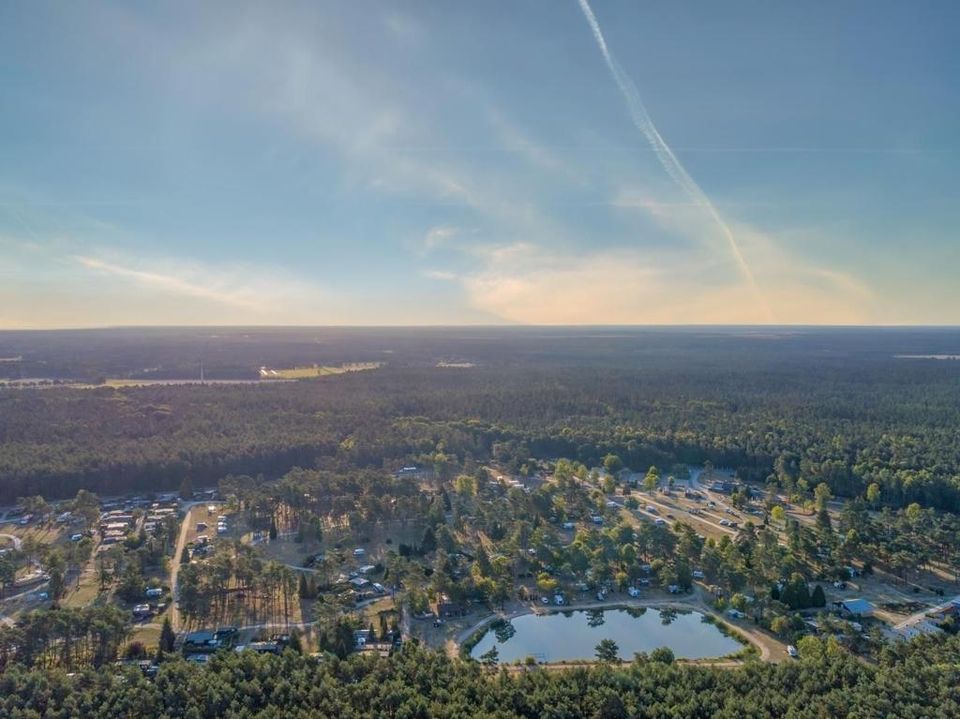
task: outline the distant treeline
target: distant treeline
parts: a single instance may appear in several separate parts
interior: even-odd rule
[[[291,327],[161,327],[39,331],[0,331],[0,378],[45,378],[95,381],[104,378],[199,378],[202,364],[206,378],[257,379],[259,367],[289,367],[382,361],[396,367],[425,367],[463,363],[485,367],[595,367],[629,369],[671,368],[677,371],[710,368],[721,373],[759,368],[818,367],[825,369],[893,363],[917,371],[931,362],[899,359],[895,356],[960,355],[960,328],[929,328],[625,327],[438,327],[409,328]]]
[[[594,467],[612,452],[633,470],[705,462],[737,469],[746,480],[765,481],[772,475],[783,486],[828,484],[838,496],[860,495],[874,481],[881,487],[881,502],[896,507],[912,502],[955,511],[960,508],[960,370],[950,363],[874,362],[753,362],[746,352],[735,362],[686,362],[680,357],[639,369],[572,367],[385,368],[381,370],[279,385],[159,386],[135,388],[0,390],[0,503],[39,493],[49,497],[69,497],[82,487],[102,494],[179,488],[185,476],[196,486],[212,485],[228,474],[280,476],[296,465],[348,471],[361,468],[394,468],[410,461],[437,463],[440,470],[468,459],[480,461],[493,457],[519,471],[532,459],[566,457]]]

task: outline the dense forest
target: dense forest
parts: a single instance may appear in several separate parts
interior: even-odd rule
[[[882,640],[875,631],[850,641],[824,618],[822,638],[806,635],[799,609],[825,607],[822,584],[846,575],[851,561],[904,580],[923,567],[957,572],[956,513],[960,508],[960,361],[913,358],[915,354],[960,355],[960,332],[945,330],[486,330],[232,330],[219,337],[206,330],[101,331],[90,333],[0,333],[0,374],[15,380],[0,387],[0,502],[36,508],[55,498],[77,497],[71,508],[96,520],[99,496],[214,487],[258,531],[333,542],[389,521],[411,530],[374,568],[414,612],[426,611],[433,594],[494,608],[513,595],[521,573],[529,580],[522,590],[545,593],[584,574],[622,589],[640,576],[688,589],[694,566],[742,612],[751,591],[762,628],[801,647],[800,658],[777,664],[751,660],[736,668],[679,663],[664,653],[562,671],[526,666],[496,667],[427,650],[411,640],[388,658],[352,655],[354,630],[329,583],[343,569],[336,554],[312,555],[309,578],[226,541],[208,562],[180,554],[179,609],[190,627],[234,620],[239,612],[230,596],[257,585],[265,590],[251,611],[256,622],[316,599],[319,656],[218,652],[203,668],[163,653],[174,646],[172,627],[154,656],[161,666],[153,677],[114,658],[144,659],[146,651],[129,652],[127,618],[110,605],[29,612],[0,632],[0,716],[7,717],[685,717],[960,717],[960,639],[952,630],[906,642]],[[772,517],[777,492],[817,509],[815,524],[785,521],[782,544],[769,524],[747,523],[733,537],[705,538],[689,527],[628,526],[606,498],[621,485],[663,471],[665,477],[708,462],[757,484]],[[147,576],[168,558],[172,526],[153,539],[133,536],[97,561],[97,576],[132,601],[143,594]],[[379,369],[294,382],[125,385],[105,379],[193,378],[202,360],[207,379],[256,378],[258,367],[379,361]],[[44,555],[54,588],[90,552],[89,540]],[[0,587],[10,584],[12,567],[43,551],[26,542],[0,562]],[[518,477],[547,472],[555,481],[523,491],[495,480],[498,470]],[[566,542],[556,527],[595,514],[601,519]],[[855,497],[830,517],[829,497]],[[741,510],[749,496],[742,487],[730,498]],[[411,463],[427,471],[394,474]],[[625,507],[640,501],[623,489]]]
[[[960,363],[904,360],[750,364],[745,354],[741,364],[674,360],[637,368],[583,367],[395,367],[295,383],[78,389],[62,387],[39,390],[0,389],[0,503],[39,493],[49,497],[69,497],[82,487],[106,495],[151,489],[177,489],[186,476],[197,486],[214,484],[229,473],[277,478],[293,467],[338,469],[395,468],[407,462],[444,456],[481,461],[491,457],[520,469],[527,460],[564,457],[593,466],[613,452],[631,469],[707,461],[737,470],[744,479],[763,482],[773,475],[781,485],[827,483],[836,496],[855,496],[877,482],[885,503],[898,508],[912,502],[953,511],[960,509],[960,445],[955,439],[960,420]]]
[[[279,657],[249,653],[217,655],[204,670],[178,660],[163,663],[155,679],[144,678],[136,668],[115,672],[86,670],[70,675],[11,666],[0,677],[0,714],[11,719],[87,717],[171,717],[225,719],[256,717],[331,717],[464,718],[469,717],[575,719],[588,716],[605,719],[655,717],[743,719],[777,716],[796,718],[944,718],[960,716],[960,637],[924,639],[888,647],[877,665],[868,665],[826,642],[811,641],[801,660],[777,665],[754,662],[736,670],[685,665],[642,655],[627,665],[602,664],[591,669],[500,671],[411,646],[388,659],[352,656],[347,660],[307,658],[290,651]]]

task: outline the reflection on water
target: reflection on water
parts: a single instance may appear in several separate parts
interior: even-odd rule
[[[605,621],[604,618],[604,610],[588,610],[586,613],[588,626],[593,627],[597,627],[603,625]]]
[[[471,652],[471,656],[479,657],[496,647],[500,662],[511,662],[532,656],[539,661],[555,661],[594,658],[596,645],[603,639],[612,639],[618,644],[620,658],[629,660],[638,652],[649,652],[659,647],[669,647],[676,657],[694,659],[724,656],[737,651],[742,647],[736,640],[723,634],[712,622],[701,613],[667,608],[648,613],[644,607],[600,610],[570,610],[544,615],[523,615],[510,621],[500,620],[493,624]]]
[[[504,643],[514,636],[516,632],[515,628],[511,622],[506,620],[501,620],[494,622],[491,627],[498,643]]]

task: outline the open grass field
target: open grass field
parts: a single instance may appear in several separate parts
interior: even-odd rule
[[[51,523],[39,524],[33,524],[25,526],[7,522],[0,528],[0,532],[18,537],[22,541],[33,541],[40,545],[47,545],[65,541],[68,536],[67,531],[63,526]]]
[[[317,365],[289,368],[285,369],[261,368],[260,375],[262,379],[308,379],[351,372],[372,370],[381,367],[381,362],[367,362],[365,363],[349,363],[338,366],[331,366]]]
[[[69,583],[65,594],[60,603],[64,606],[78,608],[94,604],[100,594],[99,584],[92,560],[83,569],[80,574],[79,585],[75,579]],[[109,596],[108,592],[103,594],[104,598]]]
[[[377,628],[380,612],[387,612],[397,609],[393,597],[385,596],[363,607],[364,621],[364,626],[372,624]]]
[[[152,623],[140,625],[134,625],[127,643],[139,642],[143,644],[149,652],[155,651],[159,644],[159,640],[162,627],[162,619]]]

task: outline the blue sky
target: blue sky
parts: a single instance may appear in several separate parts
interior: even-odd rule
[[[460,2],[329,1],[305,3],[2,3],[0,17],[0,327],[64,327],[133,324],[783,323],[960,323],[958,160],[960,49],[955,36],[960,10],[957,2],[857,2],[829,3],[592,1],[589,5],[613,62],[608,65],[580,0]]]

